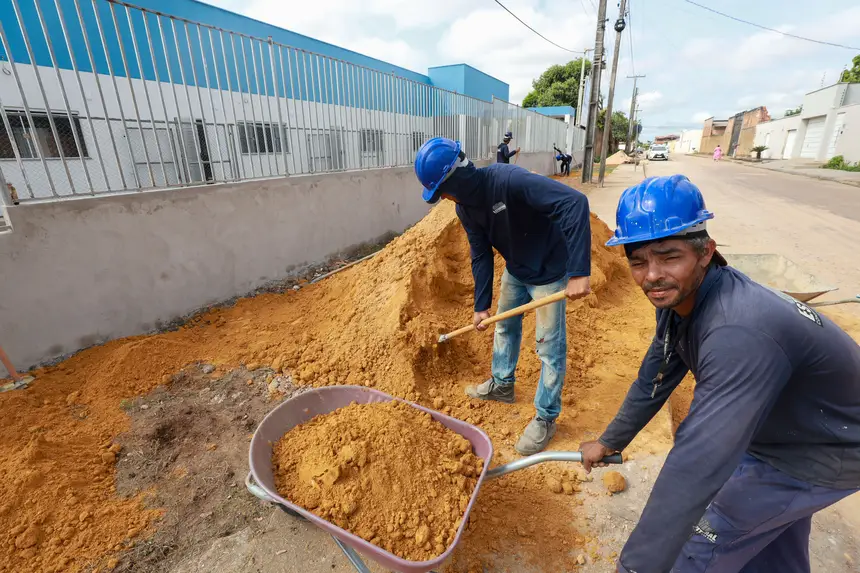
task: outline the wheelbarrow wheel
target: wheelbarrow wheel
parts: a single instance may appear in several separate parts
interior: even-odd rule
[[[303,521],[308,521],[305,517],[283,505],[277,504],[280,509],[287,514],[293,517]]]

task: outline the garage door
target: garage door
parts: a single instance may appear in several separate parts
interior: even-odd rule
[[[791,159],[796,139],[797,130],[788,130],[784,146],[783,154],[782,159]]]
[[[821,117],[812,118],[807,121],[807,128],[801,151],[801,158],[813,159],[817,159],[823,138],[826,116],[819,116]]]

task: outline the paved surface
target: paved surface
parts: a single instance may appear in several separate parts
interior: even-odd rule
[[[855,172],[820,168],[820,163],[807,160],[773,160],[760,163],[743,162],[737,160],[737,163],[754,168],[769,170],[774,171],[817,179],[833,181],[848,185],[860,187],[860,172]]]

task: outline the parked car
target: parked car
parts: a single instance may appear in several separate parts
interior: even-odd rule
[[[649,149],[647,153],[647,159],[652,160],[662,159],[663,160],[668,160],[669,154],[668,146],[660,144],[658,145],[652,145]]]

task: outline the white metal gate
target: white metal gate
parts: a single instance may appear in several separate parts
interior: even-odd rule
[[[797,130],[787,130],[786,138],[782,155],[782,159],[791,159],[793,150],[796,140]]]
[[[845,118],[845,111],[837,114],[834,130],[829,143],[826,158],[828,160],[832,158],[836,155],[836,151],[839,139],[843,131]]]
[[[800,155],[801,158],[813,159],[817,159],[823,138],[826,116],[821,116],[807,120],[807,129]]]

